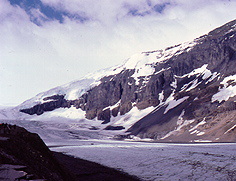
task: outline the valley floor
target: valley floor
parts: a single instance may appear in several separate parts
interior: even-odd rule
[[[51,150],[61,152],[94,162],[126,172],[129,174],[137,176],[141,179],[146,181],[159,180],[171,181],[174,180],[210,180],[208,181],[217,180],[221,181],[228,180],[236,180],[236,144],[232,143],[227,143],[181,144],[155,143],[132,142],[114,141],[88,140],[84,141],[71,141],[67,142],[47,143]]]

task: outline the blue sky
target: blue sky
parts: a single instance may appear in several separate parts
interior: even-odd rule
[[[236,15],[236,0],[193,0],[189,1],[183,0],[119,0],[119,1],[107,0],[0,0],[0,80],[1,84],[0,89],[0,105],[16,105],[27,99],[32,97],[41,92],[62,84],[78,79],[85,75],[94,71],[119,64],[123,62],[132,55],[139,52],[155,50],[183,42],[192,40],[229,21],[235,19]]]
[[[90,20],[89,16],[86,16],[86,12],[80,11],[79,7],[77,12],[70,12],[70,10],[66,9],[63,8],[63,5],[59,4],[58,6],[54,6],[49,3],[42,3],[45,1],[37,0],[9,0],[10,4],[15,7],[18,6],[24,10],[27,14],[29,17],[31,22],[39,26],[43,26],[43,23],[49,21],[57,21],[63,24],[66,17],[72,20],[76,20],[82,23]],[[168,6],[172,5],[171,1],[157,2],[152,2],[151,0],[143,1],[148,8],[144,9],[143,9],[128,2],[122,4],[127,11],[127,15],[134,16],[141,16],[143,17],[152,14],[156,13],[156,14],[160,13],[161,14]],[[31,12],[33,11],[32,10],[36,9],[40,11],[41,15],[39,16],[35,16],[35,14]]]
[[[60,23],[64,23],[64,17],[67,17],[73,20],[76,20],[80,22],[83,22],[89,19],[85,16],[80,15],[75,13],[71,13],[68,11],[61,9],[55,8],[46,4],[42,3],[42,1],[38,0],[9,0],[10,4],[14,6],[18,6],[24,10],[28,15],[30,17],[30,21],[35,24],[39,26],[42,26],[44,22],[49,21],[59,21]],[[43,14],[40,16],[36,16],[34,15],[36,14],[32,13],[32,9],[36,9],[40,11]]]

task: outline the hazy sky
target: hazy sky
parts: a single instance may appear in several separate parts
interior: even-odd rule
[[[133,54],[145,51],[149,51],[163,48],[196,38],[221,25],[236,18],[236,0],[95,0],[0,0],[0,105],[16,105],[33,96],[56,86],[61,85],[80,78],[86,74],[101,69],[122,63],[126,59]]]

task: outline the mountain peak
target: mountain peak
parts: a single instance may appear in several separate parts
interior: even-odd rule
[[[214,37],[214,38],[223,37],[223,36],[236,31],[236,20],[232,20],[234,21],[231,21],[219,27],[208,33],[208,35]]]

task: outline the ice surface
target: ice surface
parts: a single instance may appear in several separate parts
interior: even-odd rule
[[[24,113],[21,113],[17,107],[6,107],[8,108],[0,109],[0,119],[4,120],[15,119],[26,119],[31,117],[31,116]]]
[[[60,124],[68,124],[68,126],[75,128],[73,129],[83,130],[87,130],[93,128],[95,128],[101,131],[106,132],[110,132],[112,131],[103,130],[108,126],[122,126],[126,129],[124,129],[120,131],[114,131],[113,129],[111,136],[115,133],[123,133],[128,129],[135,123],[140,119],[145,116],[149,113],[154,110],[154,107],[150,107],[142,110],[140,110],[135,106],[127,113],[123,115],[120,115],[120,113],[115,117],[112,116],[109,123],[105,124],[101,124],[102,122],[101,120],[97,120],[97,118],[90,120],[85,118],[85,111],[83,111],[72,106],[71,108],[60,108],[55,110],[51,112],[46,112],[43,114],[38,116],[34,116],[30,119],[35,120],[41,122],[52,122]],[[107,106],[109,107],[103,108],[105,109],[109,108],[112,109],[116,107],[120,104],[119,100],[117,103],[112,106]]]
[[[161,180],[209,180],[207,181],[218,180],[223,181],[235,179],[236,163],[235,161],[236,157],[235,152],[236,148],[236,144],[213,144],[215,143],[207,144],[177,144],[155,143],[129,142],[108,141],[88,140],[87,142],[83,141],[66,146],[58,146],[54,143],[50,150],[64,152],[67,154],[71,155],[95,162],[124,171],[130,174],[135,175],[145,181],[152,180],[160,181]]]

